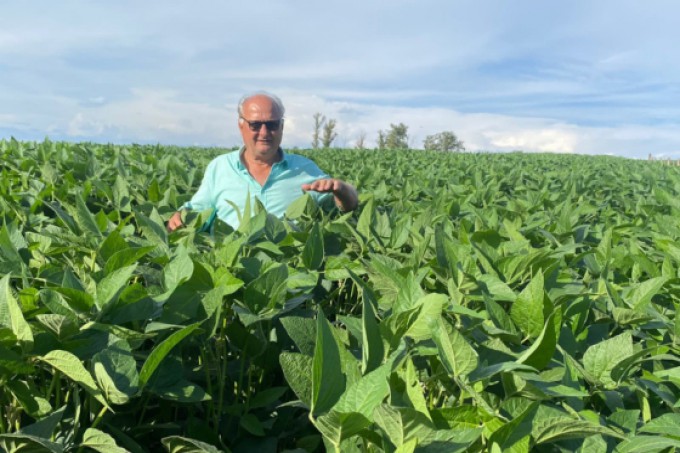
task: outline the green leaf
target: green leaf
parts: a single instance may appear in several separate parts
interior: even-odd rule
[[[313,369],[313,357],[302,354],[283,351],[279,356],[279,360],[286,380],[293,391],[297,396],[306,406],[311,407],[312,395],[312,377],[308,370]]]
[[[315,416],[328,412],[338,400],[345,390],[346,379],[341,370],[341,366],[339,346],[331,330],[331,326],[326,319],[320,306],[317,313],[317,333],[312,370],[312,387],[311,412]]]
[[[497,277],[490,274],[484,274],[477,279],[478,283],[481,283],[481,287],[489,294],[494,301],[503,301],[514,302],[517,300],[517,296],[511,288],[504,282]]]
[[[97,284],[96,296],[95,303],[100,310],[104,310],[108,306],[113,304],[117,301],[120,294],[127,285],[129,280],[132,276],[137,268],[137,264],[136,264],[118,269],[107,275]]]
[[[81,386],[91,395],[106,407],[110,407],[90,374],[85,368],[79,359],[73,354],[67,351],[59,350],[53,350],[38,359],[48,364]]]
[[[598,382],[608,386],[614,386],[615,382],[612,377],[611,373],[618,363],[624,360],[634,353],[631,332],[625,332],[617,336],[603,341],[589,347],[584,354],[583,359],[583,364],[586,371]]]
[[[249,413],[242,416],[239,421],[240,426],[248,432],[254,436],[261,437],[265,436],[265,432],[261,422],[254,414]]]
[[[640,428],[638,432],[658,434],[664,435],[668,437],[680,439],[680,414],[672,413],[666,413],[650,421]]]
[[[324,250],[323,235],[319,223],[314,223],[308,238],[302,252],[302,262],[307,269],[314,270],[320,269],[324,258]]]
[[[112,436],[94,428],[87,428],[83,435],[83,440],[80,447],[87,447],[101,453],[125,453],[129,451],[118,446]]]
[[[567,439],[580,439],[592,435],[598,434],[610,436],[623,439],[624,437],[611,429],[586,420],[580,420],[568,417],[556,418],[549,418],[543,419],[538,417],[534,420],[533,433],[536,444],[540,444],[554,442]]]
[[[164,275],[165,291],[172,291],[184,282],[190,279],[194,270],[194,266],[186,248],[182,246],[178,247],[175,255],[165,268],[164,271]]]
[[[371,423],[365,416],[355,413],[341,413],[333,410],[328,413],[317,418],[314,423],[317,428],[322,434],[327,441],[334,445],[336,451],[340,452],[342,449],[340,445],[342,441],[351,437],[357,434]]]
[[[113,404],[124,404],[137,392],[139,377],[136,367],[136,362],[127,343],[121,340],[110,345],[102,351],[94,355],[92,359],[92,368],[96,379],[106,399]]]
[[[473,371],[478,366],[478,359],[476,353],[460,332],[446,323],[441,317],[432,326],[432,338],[437,346],[442,363],[449,374],[454,377],[466,375]]]
[[[443,308],[448,302],[448,297],[442,294],[432,293],[424,296],[416,301],[415,307],[420,307],[420,311],[416,319],[408,329],[406,335],[417,341],[427,340],[431,338],[432,334],[430,326],[438,320],[441,316]]]
[[[661,289],[670,279],[667,277],[657,277],[648,280],[637,285],[629,294],[627,302],[635,311],[644,311],[650,304],[653,296],[659,293]]]
[[[380,332],[379,326],[376,320],[375,307],[377,307],[377,301],[374,294],[364,281],[348,268],[347,271],[352,279],[362,292],[362,373],[365,374],[377,368],[382,362],[385,356],[385,348]]]
[[[0,229],[0,273],[9,274],[10,272],[21,276],[24,266],[24,262],[15,245],[11,238],[11,234],[8,229],[7,225],[3,225]]]
[[[544,327],[539,336],[529,348],[517,359],[517,363],[523,363],[539,370],[544,369],[550,362],[556,350],[557,342],[556,329],[554,324],[555,312],[547,318]]]
[[[370,419],[375,408],[380,405],[390,392],[389,379],[394,363],[397,358],[398,353],[393,353],[389,361],[376,369],[367,374],[347,388],[333,407],[333,410],[339,413],[348,413],[352,412],[361,414],[368,419]]]
[[[145,361],[139,374],[139,381],[140,389],[144,387],[163,360],[171,350],[185,338],[199,328],[202,322],[196,322],[198,323],[191,324],[172,334],[154,348]]]
[[[223,451],[207,443],[193,439],[177,436],[170,436],[162,439],[161,441],[166,450],[170,453],[223,453]]]
[[[510,311],[511,318],[524,334],[532,338],[538,337],[541,333],[545,324],[544,314],[544,278],[542,272],[538,272],[524,290],[519,294]]]
[[[48,439],[20,433],[12,433],[10,434],[0,434],[0,446],[7,452],[36,453],[64,453],[64,447],[60,444],[53,442]]]
[[[513,451],[518,445],[522,450],[522,444],[526,444],[528,451],[528,443],[532,426],[531,422],[535,415],[539,404],[538,402],[533,402],[526,407],[521,413],[497,430],[490,436],[489,441],[490,445],[496,445],[502,451]]]
[[[44,416],[48,414],[52,411],[52,407],[48,400],[47,400],[41,396],[39,390],[23,381],[15,381],[10,381],[5,384],[8,389],[21,405],[28,415],[36,419]]]
[[[314,353],[316,338],[316,321],[311,318],[305,318],[297,316],[287,316],[280,319],[282,325],[301,353],[312,357]]]
[[[21,308],[12,293],[10,286],[10,274],[3,277],[0,281],[0,305],[6,308],[9,320],[8,326],[14,334],[24,351],[29,351],[33,348],[34,338],[29,324],[25,319]]]
[[[670,448],[680,449],[680,440],[656,436],[639,435],[625,440],[618,445],[615,450],[615,453],[637,453],[641,452],[650,453],[654,453],[664,451]]]
[[[135,264],[152,251],[155,250],[155,246],[148,246],[144,247],[129,247],[114,253],[107,259],[104,271],[107,275],[118,269]]]
[[[81,230],[90,234],[99,239],[103,237],[101,231],[100,231],[95,218],[89,210],[85,202],[82,197],[82,194],[78,193],[75,197],[76,203],[76,216],[79,227],[80,226]]]

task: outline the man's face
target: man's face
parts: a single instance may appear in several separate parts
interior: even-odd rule
[[[276,106],[268,97],[257,95],[247,100],[243,106],[243,119],[239,120],[239,127],[246,150],[254,157],[265,158],[270,158],[276,155],[282,140],[283,123],[281,115]],[[260,125],[260,122],[270,122],[272,121],[279,121],[279,125],[278,129],[270,130],[269,126],[264,124]]]

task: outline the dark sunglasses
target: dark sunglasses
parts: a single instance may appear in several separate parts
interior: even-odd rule
[[[251,131],[256,132],[260,131],[262,125],[265,125],[268,131],[274,132],[279,130],[283,122],[283,119],[274,120],[266,121],[250,121],[242,117],[240,118],[247,123]]]

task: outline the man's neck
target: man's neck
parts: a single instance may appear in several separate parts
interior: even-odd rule
[[[274,165],[274,164],[283,160],[283,152],[280,147],[274,154],[269,156],[267,155],[261,156],[255,155],[251,153],[246,149],[242,152],[241,157],[242,161],[247,168],[250,168],[251,166],[260,167],[270,167]]]

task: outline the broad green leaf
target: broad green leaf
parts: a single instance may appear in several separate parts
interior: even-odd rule
[[[93,356],[92,361],[92,367],[94,374],[99,386],[107,400],[114,404],[124,404],[137,392],[139,377],[136,367],[136,362],[127,343],[121,340],[114,343],[107,348]]]
[[[314,353],[316,338],[316,326],[317,322],[311,318],[304,318],[297,316],[287,316],[280,319],[281,323],[288,334],[302,354],[312,357]]]
[[[33,436],[38,438],[51,439],[60,423],[66,410],[67,406],[62,406],[62,407],[54,411],[49,415],[30,425],[22,427],[21,432],[23,434]]]
[[[42,397],[39,392],[39,389],[34,386],[30,386],[26,382],[14,380],[5,384],[8,389],[21,405],[27,414],[37,419],[46,415],[52,411],[52,407],[48,400]]]
[[[364,238],[368,239],[372,237],[371,230],[374,219],[374,207],[375,199],[371,195],[368,199],[362,208],[357,223],[357,230]]]
[[[639,284],[630,292],[628,299],[629,305],[635,310],[640,311],[644,311],[651,302],[653,296],[657,294],[665,284],[669,281],[669,277],[656,277]]]
[[[84,433],[81,447],[86,447],[101,453],[125,453],[129,451],[118,446],[114,438],[108,434],[101,431],[95,428],[87,428]]]
[[[6,274],[0,281],[0,303],[7,311],[9,320],[8,326],[13,332],[24,351],[30,351],[33,347],[34,339],[32,331],[29,324],[25,319],[22,310],[14,296],[10,287],[10,275]]]
[[[35,370],[33,365],[19,354],[16,353],[0,344],[0,374],[7,373],[11,375],[16,374],[32,374]]]
[[[439,352],[439,357],[450,376],[457,377],[467,375],[477,367],[478,361],[477,354],[460,332],[454,328],[447,325],[443,319],[439,318],[436,322],[431,325],[432,338],[436,345]]]
[[[344,392],[346,379],[342,373],[339,346],[331,330],[331,326],[326,319],[320,306],[317,313],[317,332],[312,371],[312,389],[311,412],[315,417],[329,411]]]
[[[302,262],[307,269],[313,270],[317,270],[321,267],[324,257],[324,250],[323,235],[319,223],[314,223],[308,238],[302,252]]]
[[[517,359],[517,363],[523,363],[539,370],[544,369],[550,362],[555,352],[557,343],[556,330],[554,323],[555,314],[553,313],[546,319],[544,328],[531,346]]]
[[[523,411],[509,422],[505,424],[491,435],[489,439],[489,443],[502,451],[528,451],[528,443],[531,433],[532,421],[536,413],[539,402],[533,402],[526,407]]]
[[[397,353],[394,353],[389,361],[381,366],[365,375],[360,379],[352,384],[340,397],[338,401],[333,407],[334,411],[340,413],[359,413],[368,419],[370,419],[375,408],[380,405],[389,393],[390,387],[388,382]]]
[[[312,377],[309,371],[313,366],[313,357],[302,354],[283,351],[279,356],[279,361],[286,380],[291,388],[303,404],[311,408],[312,394]]]
[[[145,247],[131,247],[120,250],[114,253],[107,259],[104,270],[107,275],[123,267],[129,266],[141,260],[145,256],[156,248],[152,246],[147,246]]]
[[[355,413],[341,413],[334,410],[317,418],[314,423],[318,430],[321,432],[325,439],[333,445],[336,452],[344,451],[341,446],[342,441],[351,437],[357,434],[371,423],[365,416]]]
[[[382,362],[385,356],[385,350],[379,327],[376,318],[375,309],[377,302],[373,293],[363,280],[347,268],[347,270],[352,279],[362,291],[362,373],[365,374],[377,368]]]
[[[194,266],[186,248],[184,247],[178,247],[175,255],[171,261],[166,266],[164,270],[164,275],[165,291],[172,291],[184,282],[190,279],[194,270]]]
[[[167,452],[172,453],[222,453],[222,451],[214,446],[201,441],[179,436],[170,436],[162,439],[161,441]]]
[[[497,277],[490,274],[483,274],[478,280],[482,289],[488,293],[494,301],[505,301],[514,302],[517,300],[517,296],[511,288],[504,282]]]
[[[126,286],[137,268],[137,264],[136,264],[118,269],[107,275],[97,284],[97,289],[95,303],[100,310],[103,310],[110,305],[116,302],[120,294]]]
[[[653,453],[665,451],[670,448],[680,449],[680,440],[657,436],[639,435],[623,441],[615,448],[615,453],[637,453],[642,452],[649,453]]]
[[[420,341],[430,339],[432,334],[430,326],[438,320],[441,316],[443,308],[448,302],[448,297],[442,294],[431,293],[424,296],[416,302],[415,306],[421,308],[416,319],[407,330],[406,335],[412,338],[416,341]]]
[[[625,437],[611,429],[586,420],[580,420],[566,417],[560,418],[551,418],[543,419],[538,416],[534,422],[533,431],[534,440],[538,444],[554,442],[566,439],[580,439],[588,436],[597,434],[610,436],[622,439]]]
[[[20,276],[24,267],[24,262],[10,236],[7,225],[3,225],[0,229],[0,273],[6,274],[13,273]]]
[[[109,406],[91,375],[85,368],[79,359],[73,354],[67,351],[59,350],[53,350],[38,359],[46,363],[54,368],[82,387],[103,405],[107,407]]]
[[[541,333],[545,324],[544,311],[544,278],[542,272],[538,272],[524,290],[518,295],[516,300],[513,304],[510,311],[511,318],[524,334],[532,338],[538,337]]]
[[[20,433],[10,433],[8,434],[0,434],[0,445],[6,452],[39,453],[63,453],[64,449],[63,445],[53,442],[48,439]]]
[[[586,371],[595,379],[599,382],[607,386],[612,386],[616,384],[612,378],[611,373],[616,365],[634,353],[632,340],[630,332],[625,332],[617,336],[593,345],[588,348],[583,357],[583,364]]]
[[[75,195],[76,205],[76,218],[81,230],[97,238],[102,238],[102,234],[97,224],[96,220],[88,208],[80,193]]]
[[[155,347],[148,356],[139,373],[139,381],[140,389],[144,387],[160,364],[170,351],[185,338],[199,328],[202,322],[198,322],[184,327],[171,335]]]
[[[680,440],[680,414],[674,413],[666,413],[650,421],[640,428],[638,432],[658,434],[673,438],[676,438]]]
[[[248,432],[253,435],[259,437],[263,437],[265,434],[265,432],[261,422],[254,414],[248,413],[241,417],[239,421],[240,426]]]

